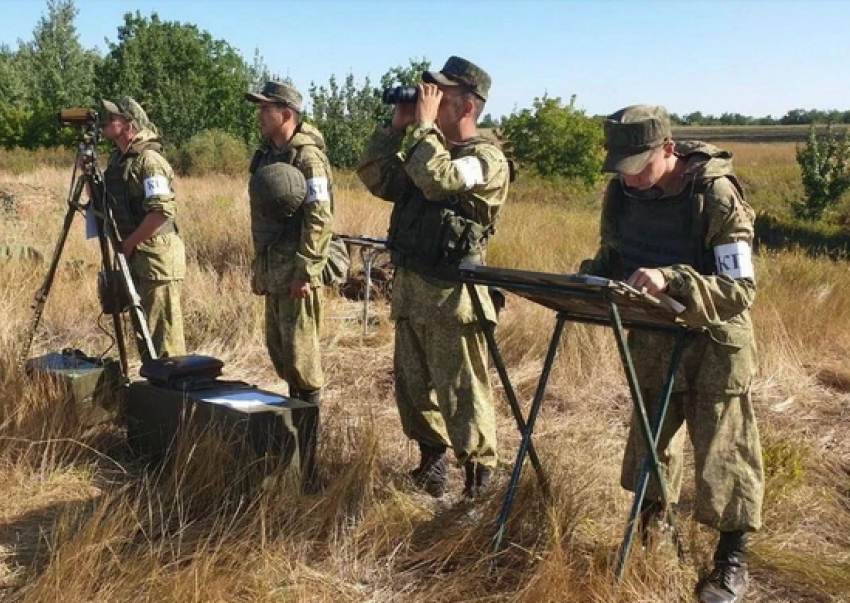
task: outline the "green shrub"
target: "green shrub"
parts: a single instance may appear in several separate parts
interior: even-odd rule
[[[191,138],[170,157],[173,167],[183,175],[205,175],[213,173],[244,176],[248,171],[250,160],[249,151],[245,142],[241,139],[222,130],[216,129],[202,131]]]
[[[825,211],[835,206],[850,186],[850,131],[845,131],[844,135],[838,135],[829,123],[824,134],[817,134],[813,125],[810,129],[806,144],[796,150],[796,158],[800,169],[805,195],[805,199],[792,205],[795,216],[808,220],[819,220]]]
[[[575,95],[567,105],[562,105],[560,98],[549,98],[545,96],[534,100],[533,109],[525,109],[504,119],[499,134],[509,155],[521,164],[531,167],[543,177],[561,177],[580,181],[591,187],[601,179],[604,134],[600,123],[574,107]]]

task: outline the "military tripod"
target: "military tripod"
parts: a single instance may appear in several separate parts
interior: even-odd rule
[[[59,266],[61,257],[76,213],[86,214],[87,226],[93,225],[98,240],[102,267],[98,280],[98,294],[103,314],[112,316],[114,338],[119,354],[121,370],[126,378],[129,374],[126,342],[122,319],[124,312],[129,313],[133,332],[142,357],[157,358],[151,338],[145,314],[131,275],[127,259],[122,250],[122,243],[113,214],[114,199],[105,191],[103,176],[98,164],[98,146],[102,140],[99,117],[95,111],[83,109],[64,110],[60,115],[60,121],[65,125],[78,125],[81,129],[81,136],[67,200],[67,210],[46,276],[34,299],[33,314],[27,333],[22,356],[25,361],[28,356]],[[84,192],[88,199],[84,203]]]

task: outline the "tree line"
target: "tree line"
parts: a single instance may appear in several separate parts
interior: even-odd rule
[[[163,20],[156,14],[126,13],[104,54],[81,46],[75,23],[78,12],[72,0],[46,0],[46,14],[39,19],[30,41],[21,41],[15,49],[0,43],[0,146],[32,149],[73,143],[73,133],[60,130],[55,116],[62,107],[97,107],[102,99],[129,95],[139,101],[162,132],[169,157],[184,171],[198,173],[213,171],[243,173],[249,152],[259,141],[254,105],[243,100],[245,91],[259,91],[266,80],[277,79],[257,51],[248,63],[234,47],[191,24]],[[491,129],[526,175],[575,180],[591,186],[601,178],[603,117],[589,115],[575,106],[575,95],[568,102],[545,96],[535,99],[530,108],[518,109],[498,119],[486,113],[480,126]],[[316,124],[325,136],[329,159],[336,168],[353,169],[375,125],[390,120],[392,107],[381,102],[381,91],[388,86],[415,84],[431,63],[423,57],[389,69],[374,86],[368,77],[361,82],[351,73],[341,79],[332,75],[327,83],[311,82],[306,91],[310,101],[304,118]],[[794,109],[779,119],[750,117],[728,112],[716,117],[696,112],[671,117],[677,125],[752,125],[803,124],[819,122],[850,123],[850,112]]]

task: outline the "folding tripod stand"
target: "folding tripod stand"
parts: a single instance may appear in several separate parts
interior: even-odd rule
[[[121,369],[124,376],[128,376],[127,350],[121,318],[122,312],[129,311],[134,333],[143,355],[147,354],[152,359],[157,358],[151,339],[145,314],[131,276],[127,259],[124,255],[112,210],[113,199],[105,190],[102,174],[97,161],[97,148],[101,140],[101,131],[99,117],[95,111],[87,109],[66,109],[61,112],[59,118],[62,125],[79,125],[82,132],[67,202],[68,206],[60,233],[45,280],[36,294],[33,306],[34,313],[29,326],[22,356],[26,361],[57,271],[61,256],[76,212],[91,212],[94,217],[101,256],[102,268],[99,278],[99,295],[103,313],[111,315],[116,344],[119,351]],[[87,203],[81,202],[84,190],[90,198]]]

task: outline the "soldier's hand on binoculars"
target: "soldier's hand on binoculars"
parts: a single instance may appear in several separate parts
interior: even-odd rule
[[[394,105],[394,111],[392,119],[392,128],[399,130],[405,130],[407,126],[415,122],[415,113],[416,105],[412,103],[399,103]]]
[[[416,111],[415,115],[417,123],[435,123],[437,119],[438,111],[443,94],[437,85],[423,82],[418,85],[419,92],[416,104]]]

